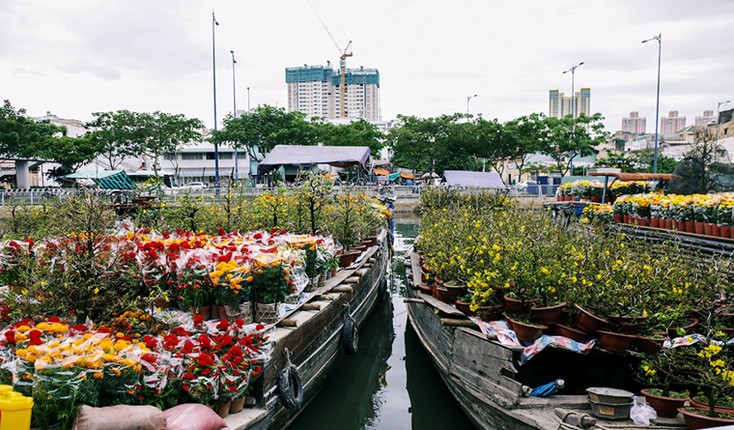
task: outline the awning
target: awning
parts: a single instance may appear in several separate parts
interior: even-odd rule
[[[389,176],[391,174],[389,170],[377,168],[376,168],[373,170],[375,175],[385,176]]]
[[[401,172],[400,175],[402,178],[407,179],[414,179],[414,174],[405,172]]]
[[[392,173],[388,176],[390,181],[394,181],[395,180],[402,175],[398,172],[394,173]]]
[[[121,170],[104,170],[100,171],[95,170],[91,171],[82,171],[63,176],[64,179],[90,179],[102,189],[118,189],[131,190],[136,188],[135,184],[125,172]]]
[[[452,186],[459,186],[479,188],[506,189],[505,185],[497,172],[481,172],[467,171],[445,170],[444,175],[447,185]]]
[[[369,147],[363,146],[312,146],[290,145],[278,145],[258,164],[258,174],[261,174],[283,165],[290,165],[302,168],[308,168],[317,164],[327,164],[337,167],[347,167],[356,165],[360,165],[365,168],[370,156],[370,151]]]
[[[654,173],[630,173],[608,172],[593,172],[588,175],[593,176],[606,176],[615,178],[621,181],[645,181],[653,179],[659,179],[669,181],[672,179],[672,174]]]

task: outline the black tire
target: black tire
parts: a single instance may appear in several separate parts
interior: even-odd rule
[[[359,337],[357,325],[353,318],[350,316],[348,316],[344,324],[342,332],[342,339],[344,350],[347,355],[352,355],[358,352],[358,347]]]
[[[290,409],[299,409],[303,403],[303,391],[301,379],[297,369],[294,365],[290,365],[280,372],[277,379],[277,389],[279,397],[285,408]]]
[[[378,289],[378,299],[379,303],[384,303],[390,300],[390,293],[388,289],[387,279],[383,278],[380,282]]]

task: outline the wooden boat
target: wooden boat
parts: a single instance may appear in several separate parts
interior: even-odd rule
[[[278,429],[287,427],[320,390],[333,369],[346,354],[353,352],[357,337],[350,327],[360,328],[377,303],[389,297],[386,275],[391,253],[391,246],[388,232],[383,230],[378,237],[377,244],[367,248],[350,267],[340,270],[323,285],[310,293],[305,303],[290,312],[277,325],[270,337],[273,345],[270,359],[265,368],[262,376],[255,384],[253,395],[257,400],[257,404],[225,419],[230,430],[258,429]],[[296,370],[297,376],[288,372],[289,362]],[[287,381],[285,389],[282,381]]]
[[[630,363],[637,358],[628,355],[608,352],[594,348],[587,356],[548,347],[523,365],[518,365],[522,348],[508,347],[482,332],[457,309],[420,292],[417,288],[421,281],[421,272],[418,254],[412,252],[408,278],[414,287],[407,291],[406,305],[410,322],[449,390],[477,428],[489,430],[566,429],[638,429],[630,420],[612,421],[591,416],[592,410],[584,389],[594,386],[634,389],[625,385],[625,381],[632,381]],[[529,388],[547,383],[558,378],[566,379],[565,394],[555,394],[549,397],[528,397]],[[658,419],[654,428],[660,429],[686,428],[681,417],[673,419]]]

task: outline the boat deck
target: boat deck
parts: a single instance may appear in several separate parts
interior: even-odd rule
[[[305,301],[287,313],[270,335],[272,346],[271,357],[263,373],[258,404],[225,418],[229,430],[285,428],[318,392],[334,364],[344,356],[341,341],[341,332],[346,315],[352,315],[358,326],[362,325],[377,301],[378,287],[385,275],[389,258],[389,245],[386,233],[381,232],[377,245],[369,246],[350,267],[339,270],[335,276],[327,279],[324,285],[309,293]],[[304,395],[304,403],[300,409],[285,409],[279,399],[275,382],[279,373],[286,365],[285,348],[292,354],[292,363],[297,367],[301,377]]]
[[[462,408],[478,428],[489,430],[550,429],[574,429],[583,428],[563,425],[559,416],[569,412],[579,416],[592,414],[587,395],[555,395],[543,398],[525,396],[528,389],[520,380],[521,368],[518,363],[518,358],[523,348],[504,345],[491,336],[481,332],[468,318],[453,307],[420,292],[416,289],[410,289],[406,301],[410,322],[446,384]],[[610,420],[594,417],[597,427],[582,427],[597,429],[638,429],[631,420]],[[680,416],[673,419],[658,419],[649,429],[677,429],[686,428]],[[412,253],[410,257],[409,277],[415,286],[421,282],[418,254]],[[594,355],[583,360],[616,360],[623,356],[596,350]],[[565,355],[570,362],[582,356],[564,351],[556,350],[548,352]],[[544,357],[539,356],[527,363],[544,368]],[[615,374],[605,375],[613,383]]]

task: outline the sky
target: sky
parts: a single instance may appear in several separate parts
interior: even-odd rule
[[[548,90],[571,93],[571,76],[562,72],[583,61],[575,72],[575,89],[591,87],[591,111],[603,114],[608,132],[620,129],[622,117],[635,110],[647,119],[647,132],[654,132],[658,43],[641,41],[662,33],[660,117],[675,109],[690,124],[707,109],[716,111],[718,103],[734,98],[734,0],[618,0],[612,1],[526,0],[369,0],[299,0],[253,1],[71,0],[60,2],[37,0],[0,0],[0,96],[35,117],[49,112],[63,118],[92,120],[92,113],[125,109],[141,112],[162,111],[200,118],[210,128],[214,122],[212,46],[212,10],[220,25],[215,28],[216,46],[217,111],[219,120],[233,109],[235,95],[238,110],[247,108],[248,86],[251,107],[266,104],[287,108],[286,66],[338,64],[339,50],[351,40],[353,57],[348,58],[348,67],[376,68],[380,71],[382,119],[391,120],[400,114],[428,117],[467,111],[467,97],[476,94],[469,104],[470,113],[505,121],[534,112],[548,113]],[[235,51],[236,64],[234,89],[231,50]],[[337,43],[332,41],[319,19],[325,23]],[[734,107],[733,103],[721,105],[721,110]]]

